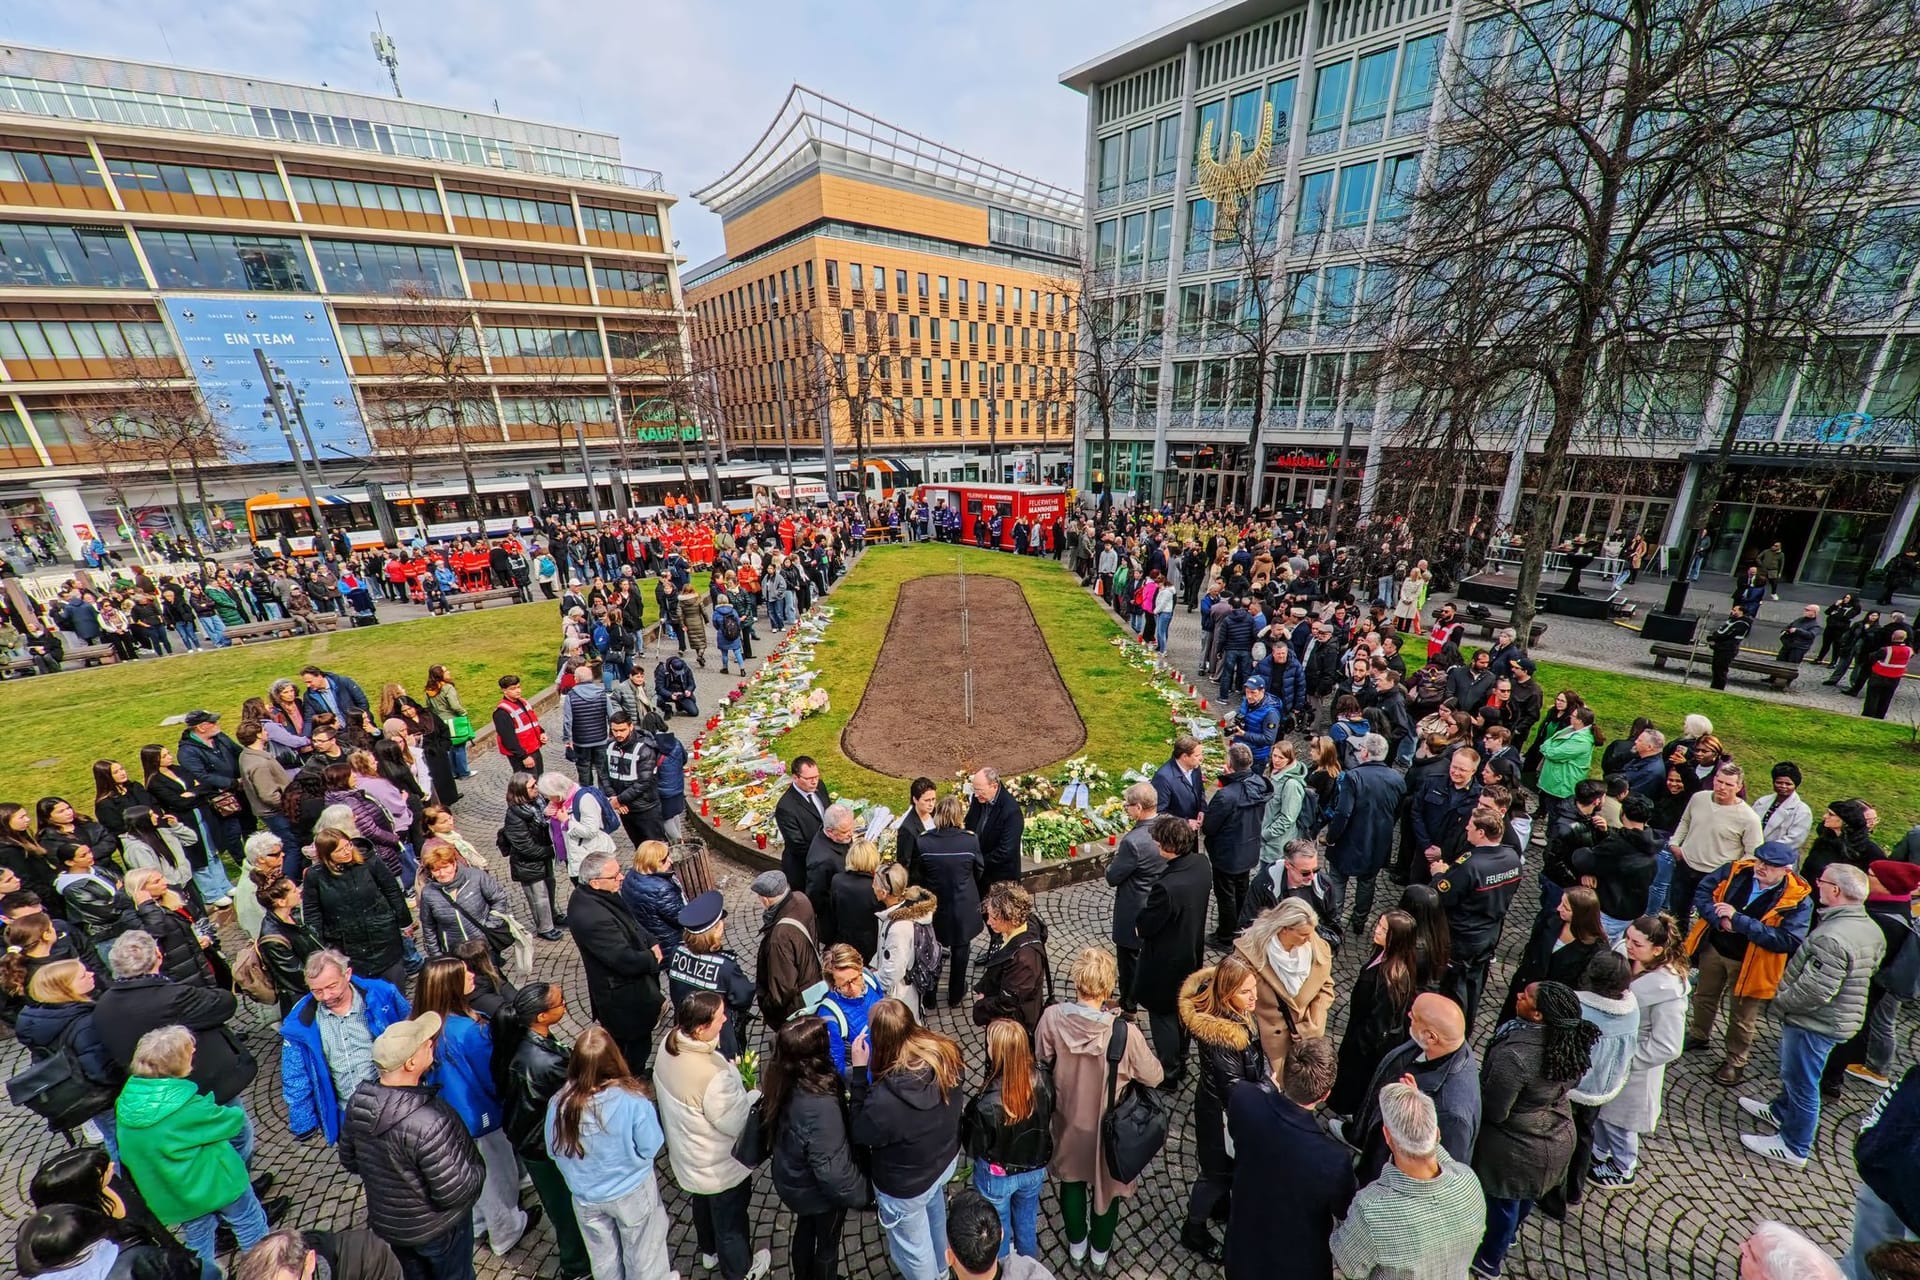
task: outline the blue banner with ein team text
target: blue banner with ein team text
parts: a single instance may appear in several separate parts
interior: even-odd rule
[[[371,451],[345,363],[322,301],[312,298],[284,298],[251,294],[233,298],[194,294],[163,297],[184,355],[210,412],[224,422],[244,449],[244,460],[252,462],[291,462],[279,419],[267,401],[268,390],[256,351],[281,370],[303,396],[302,409],[313,448],[321,462],[363,458]],[[299,422],[289,416],[296,438],[301,439]]]

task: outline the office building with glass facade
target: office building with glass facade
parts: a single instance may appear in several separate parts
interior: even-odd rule
[[[601,464],[621,431],[631,429],[685,338],[668,195],[658,172],[625,165],[615,136],[327,89],[16,47],[0,50],[0,534],[56,534],[70,551],[75,524],[112,530],[115,506],[171,505],[173,494],[163,467],[103,459],[92,420],[114,397],[168,388],[199,397],[245,447],[205,469],[210,496],[228,502],[294,484],[288,439],[266,416],[262,367],[279,369],[306,394],[306,428],[329,473],[356,483],[393,478],[398,421],[431,418],[427,391],[383,349],[403,300],[442,299],[465,348],[458,395],[470,452],[482,478],[581,468],[573,422]],[[410,476],[459,475],[450,446],[408,433]]]
[[[844,466],[854,450],[850,416],[865,405],[867,451],[919,459],[940,479],[982,479],[996,467],[1002,480],[1064,475],[1070,463],[1080,198],[1074,193],[985,162],[796,85],[771,126],[738,166],[693,194],[723,219],[726,254],[687,272],[686,287],[695,351],[717,382],[731,450],[775,460],[790,446],[811,456],[820,452],[824,421]]]
[[[1085,411],[1075,464],[1083,482],[1104,470],[1115,488],[1183,502],[1236,502],[1311,509],[1331,501],[1337,484],[1350,501],[1367,489],[1367,469],[1393,459],[1390,399],[1352,386],[1358,351],[1341,318],[1368,282],[1368,250],[1392,234],[1421,173],[1449,51],[1481,37],[1468,6],[1443,0],[1226,0],[1067,71],[1061,81],[1087,98],[1084,226],[1102,296],[1145,337],[1115,420],[1111,458]],[[1740,426],[1734,465],[1721,491],[1709,568],[1726,571],[1777,539],[1794,578],[1848,584],[1913,542],[1920,497],[1920,456],[1910,418],[1920,360],[1914,335],[1881,329],[1828,347],[1766,388]],[[1624,539],[1637,531],[1659,546],[1680,540],[1685,506],[1721,424],[1704,385],[1649,393],[1638,421],[1618,424],[1607,449],[1575,454],[1571,484],[1543,484],[1525,430],[1487,446],[1480,473],[1453,495],[1452,524],[1510,522],[1525,503],[1555,503],[1552,538]],[[1237,314],[1244,264],[1215,233],[1216,211],[1200,185],[1201,138],[1219,148],[1236,133],[1249,150],[1271,110],[1269,169],[1253,196],[1253,217],[1275,225],[1279,249],[1272,269],[1283,329],[1268,367],[1256,372],[1219,320]],[[1270,400],[1257,446],[1260,492],[1248,492],[1251,379],[1265,378]],[[1911,293],[1913,261],[1894,268]]]

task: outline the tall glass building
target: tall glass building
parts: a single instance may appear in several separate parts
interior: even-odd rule
[[[268,376],[304,392],[302,431],[332,477],[379,480],[400,474],[388,423],[419,410],[423,395],[382,348],[398,295],[441,299],[471,337],[458,394],[478,475],[503,478],[581,467],[574,421],[602,464],[617,434],[657,441],[659,430],[634,427],[685,328],[667,194],[660,173],[624,163],[616,136],[389,98],[21,47],[0,49],[0,536],[39,534],[72,552],[76,527],[114,528],[116,504],[168,506],[174,490],[160,463],[134,468],[101,457],[87,420],[122,397],[173,387],[221,419],[239,447],[204,470],[208,491],[238,521],[238,499],[294,483],[287,436],[263,405]],[[408,433],[409,464],[421,477],[458,476],[452,449]]]
[[[1085,229],[1099,290],[1146,340],[1127,347],[1137,368],[1119,399],[1110,458],[1092,413],[1081,413],[1077,475],[1157,499],[1312,508],[1366,491],[1369,471],[1391,457],[1394,424],[1387,399],[1351,385],[1357,352],[1339,319],[1367,283],[1368,252],[1392,233],[1417,182],[1449,52],[1474,35],[1467,6],[1442,0],[1227,0],[1122,45],[1061,76],[1087,99]],[[1920,463],[1910,411],[1920,367],[1915,336],[1883,328],[1835,345],[1768,385],[1740,425],[1734,465],[1721,492],[1710,569],[1725,571],[1780,540],[1793,578],[1849,584],[1914,542]],[[1608,433],[1608,447],[1577,451],[1570,485],[1542,484],[1527,430],[1488,442],[1474,476],[1451,497],[1452,526],[1511,520],[1524,504],[1550,503],[1552,538],[1624,539],[1639,531],[1658,546],[1678,542],[1688,497],[1721,425],[1711,395],[1671,390]],[[1271,271],[1284,319],[1268,368],[1254,371],[1241,338],[1217,320],[1236,313],[1244,261],[1215,235],[1216,211],[1200,185],[1201,138],[1218,148],[1236,133],[1250,148],[1267,117],[1273,121],[1268,171],[1258,184],[1253,216],[1275,219],[1279,250]],[[1254,376],[1266,378],[1270,405],[1252,458],[1249,387]],[[1842,446],[1830,424],[1848,414],[1852,438]],[[1258,461],[1259,493],[1249,493],[1247,475]]]

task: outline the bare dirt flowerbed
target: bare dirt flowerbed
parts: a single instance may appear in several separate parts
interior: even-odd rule
[[[1053,764],[1078,752],[1088,735],[1018,582],[992,576],[970,575],[965,579],[966,623],[962,625],[961,584],[954,574],[911,579],[900,586],[888,632],[859,706],[843,732],[842,748],[853,761],[876,772],[900,778],[951,778],[957,770],[993,766],[1005,775]],[[972,673],[973,724],[965,720],[964,695],[968,670]]]

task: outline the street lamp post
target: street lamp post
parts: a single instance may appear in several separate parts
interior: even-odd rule
[[[997,485],[1000,481],[997,458],[997,411],[998,397],[1004,381],[1004,366],[996,364],[992,370],[992,376],[989,383],[988,408],[989,448],[989,483]]]
[[[267,387],[265,402],[269,407],[261,416],[276,418],[297,471],[315,528],[315,551],[324,562],[332,560],[330,536],[324,512],[308,470],[308,461],[295,441],[292,424],[297,420],[310,450],[312,445],[303,410],[303,395],[291,382],[284,370],[269,361],[263,349],[255,347],[253,351]],[[319,466],[317,456],[313,460],[316,471]]]

